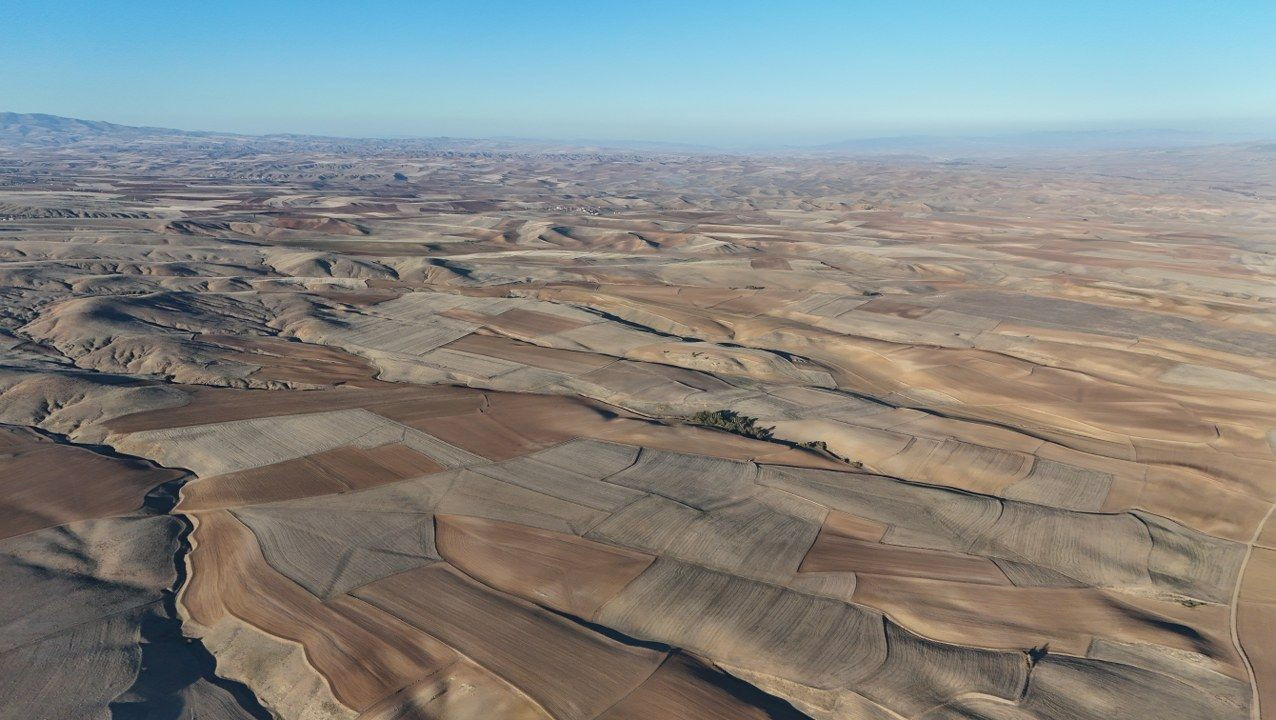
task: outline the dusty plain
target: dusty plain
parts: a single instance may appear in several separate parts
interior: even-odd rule
[[[1276,716],[1276,146],[1254,145],[959,159],[679,154],[442,141],[356,141],[133,132],[8,116],[0,145],[0,718],[719,720],[774,718],[908,720],[1255,720]],[[753,439],[689,421],[706,410],[751,416],[772,435]]]

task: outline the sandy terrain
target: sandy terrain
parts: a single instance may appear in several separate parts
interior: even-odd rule
[[[0,582],[0,718],[340,718],[344,720],[774,718],[918,720],[1276,719],[1276,152],[1264,145],[953,161],[641,154],[477,144],[130,134],[84,125],[66,142],[50,127],[22,146],[0,145]],[[718,410],[756,419],[751,437],[691,419]]]

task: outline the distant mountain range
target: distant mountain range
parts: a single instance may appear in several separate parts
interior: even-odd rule
[[[38,113],[24,113],[0,112],[0,144],[23,146],[57,146],[95,140],[122,140],[161,137],[214,137],[216,133],[182,131],[173,129],[129,126],[100,121],[85,120]]]
[[[180,145],[240,146],[265,150],[274,147],[358,150],[572,153],[610,151],[689,154],[736,152],[702,145],[656,142],[573,140],[558,141],[515,138],[470,139],[445,137],[376,139],[287,134],[254,135],[132,126],[36,113],[0,112],[0,149],[52,149],[71,146]],[[1183,148],[1214,144],[1273,140],[1255,133],[1211,133],[1164,129],[1138,130],[1051,131],[962,136],[916,135],[859,139],[809,146],[758,146],[750,151],[845,156],[911,156],[956,158],[1049,153]]]
[[[223,151],[231,148],[244,151],[295,150],[305,148],[330,151],[389,152],[427,151],[553,153],[616,151],[653,153],[658,152],[685,153],[715,151],[710,148],[654,142],[616,143],[589,141],[559,141],[516,138],[354,138],[286,133],[255,135],[208,131],[190,131],[165,128],[132,126],[36,113],[0,112],[0,149],[115,148],[138,148],[157,145],[195,147],[205,146]]]

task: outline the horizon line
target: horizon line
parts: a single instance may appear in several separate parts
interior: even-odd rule
[[[1240,118],[1214,123],[1230,127],[1186,127],[1206,121],[1188,119],[1140,122],[1086,121],[1016,129],[971,128],[928,131],[903,131],[896,133],[846,133],[835,140],[798,142],[760,139],[712,142],[708,141],[593,136],[576,134],[528,134],[510,133],[466,135],[415,133],[355,134],[285,130],[262,131],[224,130],[166,125],[137,124],[43,112],[0,111],[0,116],[26,116],[113,126],[122,129],[168,132],[184,134],[268,139],[290,137],[323,140],[374,141],[428,141],[432,140],[556,144],[580,147],[597,147],[633,145],[732,152],[753,150],[822,151],[852,148],[857,145],[901,143],[987,142],[1075,137],[1119,139],[1151,135],[1176,137],[1192,146],[1276,140],[1276,118]],[[1267,130],[1237,129],[1235,125],[1271,125]]]

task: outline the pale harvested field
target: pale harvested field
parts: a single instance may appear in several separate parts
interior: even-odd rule
[[[779,718],[906,720],[1257,720],[1276,717],[1276,164],[1270,145],[973,161],[527,152],[413,144],[212,138],[199,147],[171,140],[0,152],[0,582],[0,718],[163,717],[324,720],[603,720]],[[754,433],[732,433],[692,421],[703,410],[755,417]]]

